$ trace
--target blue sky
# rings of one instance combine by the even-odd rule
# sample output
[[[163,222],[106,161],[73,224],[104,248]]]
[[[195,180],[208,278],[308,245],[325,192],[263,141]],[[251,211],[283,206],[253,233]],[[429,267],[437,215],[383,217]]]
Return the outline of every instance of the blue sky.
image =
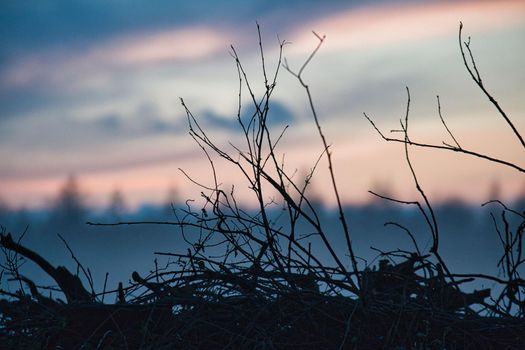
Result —
[[[0,197],[12,206],[45,206],[52,200],[60,183],[70,174],[77,175],[92,204],[104,204],[113,189],[119,188],[133,206],[145,201],[161,201],[170,187],[177,187],[183,198],[199,195],[178,170],[179,166],[204,181],[209,181],[206,161],[188,135],[181,96],[218,142],[241,140],[234,121],[237,100],[237,80],[235,66],[228,47],[234,44],[255,85],[262,85],[255,21],[260,22],[269,66],[273,65],[278,52],[277,37],[291,42],[283,53],[293,67],[298,67],[317,42],[310,30],[327,35],[327,40],[306,73],[329,140],[333,145],[334,155],[345,202],[368,201],[367,190],[385,186],[402,197],[415,195],[399,147],[381,142],[362,116],[365,111],[385,130],[396,128],[406,103],[405,86],[411,87],[413,128],[419,139],[440,142],[447,137],[437,118],[435,96],[439,93],[444,111],[457,136],[471,148],[523,163],[523,152],[489,103],[476,89],[463,68],[457,42],[459,20],[465,24],[465,36],[471,35],[474,52],[486,84],[521,129],[525,131],[525,71],[522,64],[525,53],[525,5],[518,1],[285,1],[189,1],[69,1],[6,1],[0,11]],[[484,200],[494,182],[503,183],[502,196],[511,197],[525,186],[522,175],[478,161],[432,152],[415,152],[415,164],[428,191],[438,201],[454,196],[470,200]],[[282,71],[271,112],[277,132],[285,123],[293,126],[281,146],[291,168],[303,172],[313,165],[320,148],[302,90],[292,76]],[[313,188],[322,196],[325,173],[322,169]],[[227,168],[220,168],[228,186],[238,178]]]

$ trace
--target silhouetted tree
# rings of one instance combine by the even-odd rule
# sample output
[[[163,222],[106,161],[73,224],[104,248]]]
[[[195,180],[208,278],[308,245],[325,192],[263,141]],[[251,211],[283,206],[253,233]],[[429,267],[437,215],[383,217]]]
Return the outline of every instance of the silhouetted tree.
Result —
[[[180,197],[178,189],[173,185],[171,185],[168,189],[166,197],[164,202],[162,206],[163,208],[163,214],[167,215],[171,215],[173,212],[173,207],[176,207],[177,205],[180,201]]]
[[[489,189],[489,194],[487,200],[501,200],[502,198],[501,192],[502,192],[501,186],[498,180],[494,180],[491,185]]]
[[[524,185],[521,190],[517,197],[516,202],[514,205],[515,209],[523,213],[525,213],[525,185]]]
[[[81,191],[76,178],[74,175],[70,175],[61,188],[58,196],[52,208],[51,215],[50,217],[53,224],[63,226],[69,226],[81,223],[84,221],[87,211],[84,196]]]
[[[10,209],[7,204],[5,200],[1,197],[0,198],[0,218],[7,218],[10,213]]]
[[[110,197],[110,200],[108,208],[108,213],[113,220],[121,220],[123,215],[127,211],[127,207],[125,201],[123,193],[120,189],[116,188],[112,193]]]

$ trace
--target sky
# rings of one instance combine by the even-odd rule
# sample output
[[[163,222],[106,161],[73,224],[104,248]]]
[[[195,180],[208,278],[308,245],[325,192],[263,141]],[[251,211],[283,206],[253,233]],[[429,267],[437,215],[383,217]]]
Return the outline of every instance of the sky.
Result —
[[[5,1],[0,8],[0,199],[13,208],[41,208],[51,204],[61,184],[71,175],[76,175],[90,205],[105,206],[111,193],[118,188],[132,208],[144,203],[161,203],[174,188],[182,199],[199,197],[200,189],[183,175],[180,168],[200,182],[211,184],[213,179],[204,154],[189,136],[185,112],[180,103],[181,96],[215,142],[229,148],[228,143],[243,144],[239,126],[235,123],[238,93],[238,77],[230,46],[234,45],[256,91],[261,92],[263,84],[256,23],[260,25],[268,70],[275,69],[280,39],[288,42],[283,53],[292,68],[298,68],[318,42],[312,31],[326,36],[326,41],[304,73],[334,157],[336,177],[345,203],[362,203],[372,200],[368,190],[384,191],[406,201],[417,197],[400,145],[383,142],[363,116],[364,111],[385,131],[398,128],[406,107],[406,85],[411,91],[411,129],[416,140],[438,143],[451,141],[437,114],[436,94],[440,96],[442,112],[458,141],[466,148],[525,165],[525,152],[499,114],[472,82],[463,65],[458,44],[459,21],[463,22],[465,39],[469,36],[483,81],[521,131],[525,135],[525,68],[525,3],[521,1],[193,1],[90,0],[24,1]],[[515,170],[450,152],[415,149],[411,153],[421,184],[433,202],[454,199],[476,202],[487,201],[496,188],[501,199],[511,199],[525,192],[525,176]],[[270,108],[271,128],[276,134],[289,125],[278,152],[285,156],[287,168],[301,176],[311,169],[322,149],[303,88],[292,75],[281,69]],[[331,205],[335,201],[327,186],[326,162],[322,161],[312,184],[312,193]],[[218,162],[218,173],[222,186],[246,187],[236,171]],[[253,203],[239,190],[240,200]],[[249,100],[244,99],[243,108],[250,109]]]

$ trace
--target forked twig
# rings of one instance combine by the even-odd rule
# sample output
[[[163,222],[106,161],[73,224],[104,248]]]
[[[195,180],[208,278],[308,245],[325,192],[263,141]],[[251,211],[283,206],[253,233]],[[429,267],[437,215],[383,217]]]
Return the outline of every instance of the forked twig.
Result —
[[[332,187],[336,200],[339,215],[339,219],[342,225],[348,250],[350,257],[354,273],[358,276],[358,267],[356,258],[351,241],[350,232],[341,201],[335,176],[335,172],[333,168],[332,158],[328,143],[321,127],[316,109],[314,104],[312,95],[309,87],[303,79],[302,74],[305,69],[316,54],[324,42],[326,36],[320,36],[314,32],[313,33],[319,41],[317,45],[303,64],[297,73],[294,72],[285,60],[284,68],[294,76],[295,76],[306,91],[310,109],[320,137],[326,154]],[[358,277],[357,281],[357,285],[360,286],[360,282]]]

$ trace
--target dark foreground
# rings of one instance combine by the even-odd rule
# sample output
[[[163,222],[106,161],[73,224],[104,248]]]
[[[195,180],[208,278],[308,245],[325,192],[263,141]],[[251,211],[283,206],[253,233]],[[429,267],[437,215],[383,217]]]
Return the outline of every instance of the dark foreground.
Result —
[[[360,271],[360,290],[354,295],[353,285],[328,269],[310,267],[312,271],[294,272],[266,270],[256,262],[249,267],[233,269],[230,264],[181,255],[179,262],[187,262],[175,271],[158,271],[145,279],[134,271],[131,285],[102,293],[116,295],[117,302],[111,305],[100,303],[100,296],[86,290],[78,277],[62,267],[54,267],[36,253],[17,243],[8,234],[1,237],[1,246],[8,251],[34,261],[55,280],[61,295],[67,300],[44,296],[30,279],[18,275],[19,281],[27,286],[31,294],[3,292],[5,298],[0,301],[0,343],[7,349],[306,349],[523,349],[525,345],[525,320],[499,310],[488,301],[491,291],[487,289],[467,293],[460,291],[461,280],[446,282],[440,266],[427,261],[427,257],[410,254],[396,264],[382,259],[377,267]]]

